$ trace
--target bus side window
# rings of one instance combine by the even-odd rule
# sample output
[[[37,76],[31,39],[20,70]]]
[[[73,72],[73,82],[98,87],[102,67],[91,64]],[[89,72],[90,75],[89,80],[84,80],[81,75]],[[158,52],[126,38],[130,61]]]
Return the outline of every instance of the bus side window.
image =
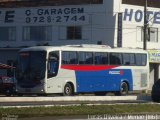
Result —
[[[144,54],[136,54],[136,65],[139,66],[145,66],[147,61],[145,60],[147,60],[147,56]]]
[[[145,66],[147,61],[147,57],[144,53],[142,56],[142,66]]]
[[[135,54],[130,54],[130,64],[134,66],[135,64]]]
[[[122,55],[119,53],[110,53],[110,64],[113,65],[121,65],[122,63]]]
[[[78,64],[78,61],[77,52],[71,51],[63,51],[62,54],[62,64]]]
[[[135,55],[132,53],[123,53],[123,65],[125,65],[134,66],[135,64]]]
[[[108,64],[108,54],[106,53],[102,53],[99,52],[95,53],[95,57],[94,55],[95,58],[94,59],[95,65],[104,65]]]
[[[59,62],[59,56],[58,52],[51,52],[50,54],[49,52],[48,63],[48,78],[55,77],[56,76],[58,72]]]
[[[91,52],[79,52],[79,64],[83,65],[84,64],[91,64],[89,65],[93,64],[93,53]]]
[[[78,56],[77,52],[70,52],[70,62],[68,63],[73,64],[78,64]]]
[[[123,56],[123,64],[126,65],[130,65],[130,54],[126,53],[124,53]]]

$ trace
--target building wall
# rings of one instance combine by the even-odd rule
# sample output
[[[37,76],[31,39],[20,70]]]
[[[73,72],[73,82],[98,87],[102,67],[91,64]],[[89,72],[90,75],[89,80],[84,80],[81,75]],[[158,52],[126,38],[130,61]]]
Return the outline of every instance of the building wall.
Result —
[[[5,48],[1,48],[0,51],[0,55],[3,57],[0,57],[0,63],[7,64],[8,64],[7,61],[14,60],[18,59],[17,58],[18,53],[19,49],[18,48],[14,49],[10,48],[10,49]]]
[[[29,7],[7,8],[2,8],[0,11],[0,19],[1,17],[0,26],[0,33],[6,36],[11,36],[10,40],[5,40],[10,38],[0,38],[0,47],[19,47],[26,46],[45,45],[80,44],[107,44],[113,47],[117,47],[118,27],[118,13],[123,13],[122,22],[123,26],[122,27],[122,47],[143,48],[143,33],[142,29],[143,25],[143,7],[141,6],[130,5],[126,4],[122,4],[122,0],[115,0],[111,1],[105,0],[101,4],[102,0],[97,0],[100,2],[94,2],[89,5],[89,0],[83,0],[81,5],[64,5],[66,4],[61,5],[61,1],[59,6],[49,6]],[[160,19],[159,15],[160,13],[158,8],[148,8],[149,13],[149,27],[157,29],[157,41],[149,41],[147,45],[147,49],[159,49],[160,37],[159,31],[160,25]],[[49,38],[45,38],[48,40],[44,40],[42,37],[41,32],[35,34],[40,34],[42,39],[31,40],[30,36],[26,33],[30,26],[40,26],[42,30],[45,29],[48,34]],[[82,34],[80,39],[67,39],[67,26],[76,26],[81,27]],[[6,27],[11,27],[8,33],[3,34],[4,28],[7,29]],[[80,4],[80,0],[79,2],[73,4]],[[55,5],[55,1],[51,4]],[[23,38],[27,36],[27,40]],[[35,29],[33,27],[33,32]],[[48,28],[42,28],[47,27]]]
[[[72,44],[80,44],[84,43],[89,44],[98,44],[96,43],[109,44],[110,46],[114,46],[114,40],[116,37],[116,16],[119,9],[120,4],[116,1],[103,1],[103,4],[97,4],[75,5],[71,5],[55,6],[49,7],[51,6],[32,7],[14,8],[5,8],[1,9],[0,15],[1,19],[0,24],[1,27],[11,27],[11,26],[15,28],[15,36],[14,38],[14,33],[10,33],[14,39],[15,40],[0,40],[1,44],[0,43],[0,47],[8,47],[31,46],[47,44],[51,45]],[[28,27],[26,26],[49,26],[50,28],[49,27],[51,34],[51,39],[46,41],[42,40],[24,40],[23,35],[24,31],[24,27]],[[66,31],[68,26],[80,26],[82,30],[82,38],[80,39],[76,39],[68,40],[66,37],[67,35]],[[63,11],[67,9],[67,14]],[[114,8],[116,12],[113,11]],[[62,12],[60,11],[58,10],[62,10]]]
[[[127,5],[123,4],[121,8],[122,12],[124,13],[123,18],[123,47],[132,47],[137,48],[135,47],[142,48],[143,48],[143,32],[141,28],[143,27],[144,23],[144,15],[143,10],[144,12],[144,7],[139,6]],[[148,41],[147,46],[148,49],[158,49],[160,48],[159,43],[160,45],[160,19],[159,17],[160,13],[158,8],[149,8],[148,6],[149,15],[148,13],[149,19],[149,23],[148,27],[151,28],[156,29],[157,31],[156,35],[157,39],[157,41],[153,41],[153,36],[150,37],[150,41]],[[151,31],[152,33],[150,34],[153,34],[153,31]]]
[[[12,8],[25,7],[29,7],[44,6],[56,6],[71,5],[78,5],[93,4],[102,4],[103,2],[103,0],[1,0],[0,3],[0,7],[3,8],[1,7],[6,8]]]

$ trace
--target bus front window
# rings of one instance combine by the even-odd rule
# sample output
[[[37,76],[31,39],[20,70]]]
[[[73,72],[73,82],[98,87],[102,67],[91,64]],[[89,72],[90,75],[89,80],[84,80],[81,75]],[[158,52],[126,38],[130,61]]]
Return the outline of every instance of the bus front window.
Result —
[[[17,80],[18,84],[25,87],[33,87],[39,84],[41,84],[41,82],[40,81],[45,78],[46,64],[46,52],[44,51],[28,51],[24,52],[20,52],[19,55],[18,65]]]
[[[47,75],[48,78],[55,77],[56,76],[58,72],[59,62],[59,57],[58,52],[51,52],[49,53],[48,64],[48,77]]]

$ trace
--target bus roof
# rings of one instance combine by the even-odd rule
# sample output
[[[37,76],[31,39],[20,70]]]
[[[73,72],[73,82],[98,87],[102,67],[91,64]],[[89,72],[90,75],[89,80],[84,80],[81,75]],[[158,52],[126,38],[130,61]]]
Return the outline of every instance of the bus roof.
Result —
[[[124,52],[128,53],[126,52],[133,53],[131,52],[136,53],[134,52],[139,53],[146,53],[148,52],[142,49],[125,48],[112,48],[107,46],[101,45],[103,46],[99,45],[96,46],[96,45],[91,46],[93,45],[88,45],[84,46],[80,45],[66,45],[64,46],[37,46],[25,48],[20,50],[20,52],[31,51],[49,51],[47,52],[59,50],[62,51],[84,51],[93,52],[91,51],[96,52]]]

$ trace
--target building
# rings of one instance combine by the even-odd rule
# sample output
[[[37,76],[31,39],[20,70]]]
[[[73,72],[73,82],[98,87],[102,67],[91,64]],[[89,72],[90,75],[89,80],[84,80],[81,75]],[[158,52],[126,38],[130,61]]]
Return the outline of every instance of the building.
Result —
[[[78,44],[106,44],[112,47],[125,47],[143,49],[143,34],[144,4],[144,0],[38,0],[1,0],[0,5],[0,53],[1,55],[0,62],[6,63],[13,64],[16,57],[17,51],[21,48],[29,46],[49,45],[53,45]],[[160,0],[148,0],[148,5],[149,5],[147,14],[149,22],[148,23],[148,31],[147,48],[151,56],[150,58],[151,62],[150,67],[151,65],[150,71],[151,73],[150,90],[155,80],[160,79],[160,33],[160,10],[159,12],[160,4]]]

